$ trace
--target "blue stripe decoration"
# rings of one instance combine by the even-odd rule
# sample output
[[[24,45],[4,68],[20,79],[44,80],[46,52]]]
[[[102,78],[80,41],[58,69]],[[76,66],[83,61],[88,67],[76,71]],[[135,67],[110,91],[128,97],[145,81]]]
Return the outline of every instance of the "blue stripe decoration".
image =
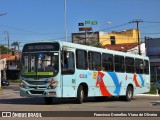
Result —
[[[141,86],[144,87],[144,80],[142,76],[142,74],[138,74],[140,78],[142,83]]]
[[[115,91],[113,92],[118,95],[120,94],[121,84],[123,82],[119,83],[117,76],[115,72],[108,72],[108,73],[111,77],[116,87]]]

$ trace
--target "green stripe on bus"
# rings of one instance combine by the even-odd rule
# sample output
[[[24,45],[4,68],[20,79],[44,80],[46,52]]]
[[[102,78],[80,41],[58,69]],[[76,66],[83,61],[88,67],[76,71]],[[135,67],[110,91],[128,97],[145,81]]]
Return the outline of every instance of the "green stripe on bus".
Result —
[[[37,75],[53,75],[53,72],[37,72]],[[36,75],[36,72],[25,72],[24,75]]]
[[[36,72],[25,72],[24,75],[36,75]]]
[[[53,75],[53,72],[37,72],[37,75]]]

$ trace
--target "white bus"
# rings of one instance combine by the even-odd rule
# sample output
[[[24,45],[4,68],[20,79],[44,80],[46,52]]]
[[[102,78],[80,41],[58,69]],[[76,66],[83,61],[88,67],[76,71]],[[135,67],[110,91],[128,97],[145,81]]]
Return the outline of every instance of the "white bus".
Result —
[[[106,97],[113,96],[117,96],[126,100],[127,101],[131,101],[134,94],[138,94],[148,92],[150,89],[150,71],[149,58],[144,56],[136,55],[100,48],[71,43],[58,41],[50,42],[44,41],[46,42],[41,42],[31,43],[25,44],[23,48],[21,60],[22,64],[20,90],[20,96],[40,97],[44,97],[45,102],[49,104],[55,98],[64,98],[75,97],[77,102],[78,103],[82,103],[86,97],[91,97],[102,96]]]

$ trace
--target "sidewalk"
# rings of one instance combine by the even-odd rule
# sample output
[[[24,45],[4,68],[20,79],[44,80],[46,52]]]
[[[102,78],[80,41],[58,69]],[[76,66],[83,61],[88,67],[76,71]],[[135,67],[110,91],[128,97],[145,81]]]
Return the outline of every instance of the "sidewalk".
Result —
[[[158,94],[137,94],[133,96],[147,96],[150,97],[148,96],[153,97],[160,97],[160,95]]]

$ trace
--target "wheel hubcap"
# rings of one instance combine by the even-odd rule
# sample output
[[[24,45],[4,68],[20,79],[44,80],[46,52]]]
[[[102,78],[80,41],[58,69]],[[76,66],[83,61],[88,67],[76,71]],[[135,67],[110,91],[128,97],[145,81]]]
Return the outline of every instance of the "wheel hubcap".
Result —
[[[132,96],[132,91],[130,89],[128,92],[128,98],[131,98]]]
[[[81,101],[83,101],[84,95],[83,89],[81,92]]]

